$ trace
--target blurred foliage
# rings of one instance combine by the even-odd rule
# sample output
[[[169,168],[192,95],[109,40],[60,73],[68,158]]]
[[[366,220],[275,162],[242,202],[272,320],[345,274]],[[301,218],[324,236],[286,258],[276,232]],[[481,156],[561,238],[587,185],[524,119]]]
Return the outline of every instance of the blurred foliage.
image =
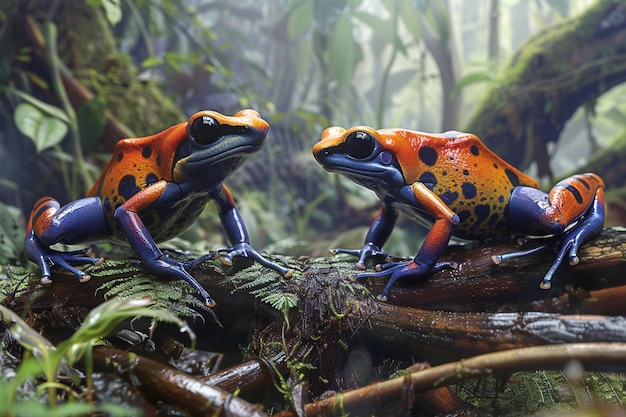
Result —
[[[513,373],[506,381],[497,377],[470,380],[456,386],[456,390],[460,397],[469,403],[477,415],[521,416],[532,415],[581,415],[598,416],[611,415],[610,406],[619,409],[623,408],[623,400],[626,396],[625,375],[617,373],[581,372],[573,370],[580,365],[573,363],[569,372],[543,371]]]
[[[498,71],[505,61],[490,61],[485,51],[489,36],[488,0],[471,4],[458,0],[284,0],[260,3],[252,0],[234,2],[179,0],[80,0],[73,2],[34,0],[10,0],[0,5],[0,113],[9,121],[0,128],[0,202],[17,207],[25,220],[36,198],[51,194],[63,204],[83,194],[100,170],[121,131],[138,136],[152,134],[181,121],[199,109],[210,108],[230,115],[244,107],[256,108],[272,125],[264,148],[227,181],[235,195],[255,246],[287,254],[323,254],[333,241],[349,239],[350,246],[359,246],[366,226],[377,212],[378,202],[372,193],[324,171],[311,159],[310,148],[327,125],[399,126],[438,132],[444,119],[454,119],[462,126],[486,87],[499,82]],[[575,115],[565,137],[551,152],[555,173],[569,172],[589,158],[585,123],[591,123],[599,147],[606,147],[619,133],[620,120],[626,118],[626,106],[618,92],[600,97],[589,112]],[[500,5],[499,57],[508,57],[527,37],[586,9],[594,0],[524,2],[515,0]],[[192,243],[172,243],[200,250],[225,245],[214,208],[208,208],[197,226],[181,236]],[[421,241],[422,230],[402,220],[386,248],[389,253],[410,256]],[[45,36],[47,27],[57,28],[55,38],[43,36],[45,45],[53,45],[51,57],[30,38],[26,18]],[[65,78],[76,80],[91,93],[78,104]],[[456,67],[448,77],[442,73],[445,61]],[[458,109],[444,105],[449,99],[461,104]],[[452,118],[442,113],[460,111]]]

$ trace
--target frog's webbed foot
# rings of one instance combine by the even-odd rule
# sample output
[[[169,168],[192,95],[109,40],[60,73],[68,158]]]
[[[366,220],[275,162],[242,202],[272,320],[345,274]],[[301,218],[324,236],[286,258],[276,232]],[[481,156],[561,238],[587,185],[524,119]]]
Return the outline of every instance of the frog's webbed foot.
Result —
[[[545,275],[540,285],[541,289],[550,289],[552,279],[558,268],[567,256],[569,265],[577,265],[579,262],[578,251],[581,245],[601,230],[603,224],[593,218],[588,218],[577,224],[563,234],[547,238],[536,239],[528,238],[519,240],[521,244],[526,244],[535,240],[543,240],[545,243],[535,247],[520,251],[499,255],[495,255],[491,257],[492,262],[497,265],[506,260],[524,256],[531,254],[549,250],[557,251],[557,254],[549,270]]]
[[[98,257],[93,257],[90,248],[64,252],[49,248],[42,243],[34,236],[31,236],[26,239],[25,246],[25,250],[29,258],[37,264],[41,270],[41,283],[47,285],[52,283],[52,279],[51,266],[59,267],[77,276],[80,282],[88,282],[92,277],[84,271],[72,265],[73,264],[79,265],[86,264],[100,265],[105,259]]]
[[[390,277],[381,294],[376,297],[378,301],[386,302],[388,293],[393,284],[399,279],[405,278],[409,278],[413,280],[426,277],[447,268],[456,268],[456,264],[451,262],[441,262],[437,263],[433,266],[429,266],[421,265],[414,261],[407,262],[392,262],[376,266],[376,272],[352,274],[349,278],[352,281],[371,278],[383,278]]]
[[[397,260],[398,258],[393,257],[383,251],[376,245],[372,243],[366,243],[361,249],[357,250],[338,248],[330,249],[329,251],[331,255],[346,254],[354,256],[359,258],[355,266],[356,269],[363,270],[367,269],[367,261],[370,260],[376,265],[385,262],[391,262]]]
[[[142,268],[149,272],[159,276],[174,276],[182,279],[189,283],[196,291],[205,300],[205,304],[209,307],[214,307],[216,303],[207,292],[187,270],[192,268],[208,260],[213,259],[214,254],[208,254],[190,261],[186,261],[182,262],[164,255],[159,256],[157,259],[149,262],[145,261],[141,262]]]
[[[224,256],[221,259],[224,264],[232,267],[234,258],[239,257],[245,258],[256,262],[279,273],[283,278],[288,279],[293,275],[293,270],[281,266],[265,258],[247,243],[239,243],[230,248],[222,248],[217,251]]]

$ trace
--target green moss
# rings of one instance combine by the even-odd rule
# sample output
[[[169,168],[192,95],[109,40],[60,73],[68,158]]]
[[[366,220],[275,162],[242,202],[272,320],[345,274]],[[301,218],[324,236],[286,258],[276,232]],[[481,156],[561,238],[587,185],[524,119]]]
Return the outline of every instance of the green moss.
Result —
[[[626,397],[626,381],[624,375],[615,373],[602,373],[594,372],[584,373],[581,379],[568,379],[562,372],[546,371],[520,372],[512,374],[505,384],[500,385],[502,381],[492,377],[468,381],[456,386],[456,391],[462,399],[472,406],[474,411],[480,415],[497,415],[503,417],[538,415],[552,415],[556,413],[566,415],[596,405],[618,408],[622,407],[621,400]]]
[[[106,100],[106,108],[137,136],[150,135],[187,119],[174,103],[159,90],[158,86],[151,82],[138,81],[137,70],[129,55],[117,52],[116,44],[111,27],[104,15],[101,8],[88,5],[86,1],[73,2],[72,7],[65,8],[70,15],[65,17],[73,23],[69,26],[58,22],[60,28],[69,28],[60,41],[59,52],[63,61],[72,65],[72,71],[78,80],[94,94],[104,96]]]

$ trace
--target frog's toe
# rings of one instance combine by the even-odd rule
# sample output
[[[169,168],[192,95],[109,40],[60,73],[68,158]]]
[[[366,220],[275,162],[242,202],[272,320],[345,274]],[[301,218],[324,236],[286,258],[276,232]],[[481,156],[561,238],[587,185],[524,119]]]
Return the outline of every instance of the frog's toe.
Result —
[[[380,294],[376,296],[376,299],[381,302],[387,302],[388,298],[386,295]]]
[[[85,275],[79,276],[79,282],[84,283],[84,282],[88,282],[91,278],[91,276],[87,274],[83,274]]]
[[[521,257],[548,250],[550,249],[554,249],[555,245],[554,243],[548,243],[546,244],[538,245],[538,246],[524,250],[495,255],[492,255],[490,258],[493,264],[498,265],[502,262],[508,260]]]
[[[391,269],[400,265],[408,263],[406,262],[393,261],[391,262],[381,264],[377,264],[375,267],[375,271],[379,272]]]
[[[52,284],[52,280],[50,276],[48,275],[43,275],[40,281],[42,285],[48,285]]]
[[[191,269],[209,260],[211,260],[215,259],[215,254],[213,253],[209,253],[189,261],[182,262],[185,269]]]
[[[367,268],[366,264],[364,262],[360,262],[360,261],[356,263],[354,267],[358,270],[366,270]]]
[[[220,262],[224,265],[230,267],[234,264],[233,263],[232,257],[228,256],[223,256],[220,258]]]
[[[359,256],[361,251],[357,250],[348,249],[340,248],[331,248],[333,249],[329,249],[329,253],[334,256],[340,254],[345,254],[353,256]]]

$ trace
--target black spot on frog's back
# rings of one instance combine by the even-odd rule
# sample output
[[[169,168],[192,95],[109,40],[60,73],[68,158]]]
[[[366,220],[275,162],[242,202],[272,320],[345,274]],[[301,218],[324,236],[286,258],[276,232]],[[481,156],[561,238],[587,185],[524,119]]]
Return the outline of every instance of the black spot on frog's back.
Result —
[[[146,177],[146,185],[148,186],[153,184],[159,181],[159,178],[153,173],[149,173]]]
[[[489,215],[491,211],[488,203],[483,205],[478,205],[474,207],[474,213],[476,216],[476,220],[472,226],[470,230],[473,232],[479,229],[484,221]]]
[[[434,187],[437,183],[438,182],[436,176],[431,172],[427,171],[422,174],[418,180],[418,181],[423,183],[424,184],[432,191]]]
[[[126,175],[120,180],[118,188],[118,194],[126,200],[130,199],[130,198],[136,194],[142,189],[138,186],[136,182],[136,178],[132,175]]]
[[[477,189],[475,185],[473,183],[469,182],[464,182],[461,187],[464,198],[468,200],[475,198],[477,194]]]
[[[419,150],[418,156],[421,161],[428,166],[434,166],[437,161],[438,157],[437,151],[433,148],[429,146],[422,146]]]
[[[518,186],[520,183],[519,178],[515,172],[507,168],[506,170],[505,168],[505,173],[513,186],[514,187]]]

